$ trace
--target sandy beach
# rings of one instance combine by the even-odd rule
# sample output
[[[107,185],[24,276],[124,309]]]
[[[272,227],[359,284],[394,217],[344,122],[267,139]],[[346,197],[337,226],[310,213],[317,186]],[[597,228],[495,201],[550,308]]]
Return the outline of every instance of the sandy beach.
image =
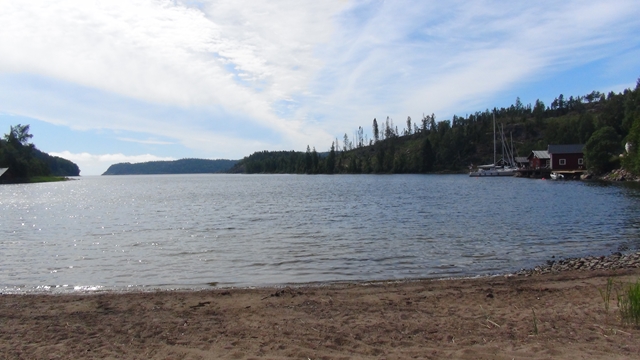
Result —
[[[452,358],[471,359],[613,359],[640,358],[640,329],[621,324],[614,298],[607,312],[598,289],[603,289],[611,276],[617,284],[635,282],[640,276],[640,268],[617,270],[571,271],[531,276],[499,276],[486,278],[338,284],[281,288],[229,289],[183,292],[175,291],[70,295],[0,295],[0,358],[15,359],[101,358],[108,359],[375,359]]]

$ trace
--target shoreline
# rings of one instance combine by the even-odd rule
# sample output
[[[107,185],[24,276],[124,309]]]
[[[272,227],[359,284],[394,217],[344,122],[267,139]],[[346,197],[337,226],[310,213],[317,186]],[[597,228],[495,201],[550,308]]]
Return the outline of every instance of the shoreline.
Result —
[[[253,290],[310,287],[335,287],[343,285],[359,285],[385,283],[404,283],[409,282],[432,281],[466,280],[499,277],[508,277],[535,276],[543,274],[564,272],[574,270],[582,271],[593,270],[612,270],[640,268],[640,251],[615,252],[607,256],[589,256],[557,259],[547,260],[546,264],[537,265],[531,268],[522,268],[516,271],[505,273],[459,276],[427,277],[392,279],[366,280],[341,280],[321,282],[291,283],[275,284],[256,286],[222,286],[212,285],[208,288],[201,285],[195,285],[191,287],[182,287],[168,288],[149,286],[145,286],[117,289],[103,289],[98,286],[81,286],[88,289],[73,289],[57,291],[53,290],[29,290],[25,291],[9,289],[0,289],[0,296],[7,295],[84,295],[108,293],[120,294],[164,292],[194,292],[216,290]]]
[[[621,324],[617,314],[617,303],[612,299],[608,312],[598,291],[612,278],[615,284],[634,282],[640,277],[640,268],[612,270],[568,271],[530,276],[501,276],[486,278],[348,284],[314,287],[148,292],[45,295],[0,295],[0,320],[5,331],[0,336],[0,350],[8,358],[47,358],[250,359],[345,359],[349,358],[370,359],[451,358],[474,359],[549,358],[570,359],[574,358],[619,359],[632,357],[640,352],[640,328]]]
[[[626,284],[640,280],[640,267],[635,266],[639,252],[597,258],[599,263],[590,264],[596,259],[564,259],[526,273],[462,278],[445,278],[369,281],[253,288],[222,288],[218,289],[47,294],[0,294],[0,322],[5,331],[0,334],[0,351],[8,358],[47,358],[244,359],[351,359],[461,358],[466,359],[559,358],[625,359],[640,353],[640,327],[621,324],[614,294]],[[614,286],[613,297],[606,308],[601,292],[610,278]],[[628,257],[627,267],[614,269],[614,259]],[[607,270],[597,267],[609,263]],[[563,267],[573,262],[575,268]]]

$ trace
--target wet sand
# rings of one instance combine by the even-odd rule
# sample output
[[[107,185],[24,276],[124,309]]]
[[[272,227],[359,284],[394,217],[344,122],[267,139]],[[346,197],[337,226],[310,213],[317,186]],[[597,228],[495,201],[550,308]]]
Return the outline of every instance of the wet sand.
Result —
[[[421,358],[504,359],[617,359],[640,358],[640,329],[620,323],[614,294],[607,312],[598,289],[604,289],[608,277],[613,277],[616,284],[634,282],[640,277],[640,269],[573,271],[532,276],[502,276],[490,278],[337,284],[286,288],[230,289],[185,292],[171,291],[144,293],[106,293],[75,295],[0,295],[0,358],[15,359],[101,358],[106,359],[405,359]]]

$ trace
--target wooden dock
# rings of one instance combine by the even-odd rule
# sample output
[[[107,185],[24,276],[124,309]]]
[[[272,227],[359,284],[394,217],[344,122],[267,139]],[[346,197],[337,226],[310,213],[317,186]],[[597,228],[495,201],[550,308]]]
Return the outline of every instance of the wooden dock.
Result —
[[[563,175],[565,180],[579,180],[582,174],[586,173],[586,170],[553,170],[546,168],[540,168],[538,169],[521,169],[517,170],[516,177],[520,177],[535,178],[541,179],[542,178],[549,179],[551,172],[554,172]]]

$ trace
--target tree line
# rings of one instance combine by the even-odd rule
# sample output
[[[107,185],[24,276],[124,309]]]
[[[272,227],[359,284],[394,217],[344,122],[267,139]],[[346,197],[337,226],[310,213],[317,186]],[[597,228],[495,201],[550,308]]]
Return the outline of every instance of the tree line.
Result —
[[[631,171],[640,175],[640,78],[634,89],[627,89],[620,93],[611,92],[606,94],[595,91],[582,96],[565,97],[562,93],[548,105],[539,99],[533,104],[523,104],[519,97],[511,106],[484,110],[462,116],[454,115],[451,120],[436,121],[436,114],[424,115],[418,122],[408,117],[400,129],[389,116],[384,120],[373,119],[371,126],[372,139],[368,139],[361,126],[350,137],[345,132],[341,144],[338,138],[333,141],[328,152],[319,153],[308,146],[306,152],[286,151],[267,151],[257,152],[242,159],[232,168],[230,172],[255,173],[288,173],[311,174],[360,173],[410,173],[461,172],[473,164],[491,163],[493,159],[493,116],[513,146],[515,154],[526,157],[533,150],[546,150],[548,144],[586,144],[585,155],[587,166],[595,172],[607,171],[621,163]],[[619,160],[627,142],[632,144],[629,154]]]
[[[29,142],[33,136],[29,131],[31,126],[19,124],[15,126],[10,126],[10,132],[4,135],[4,139],[0,139],[0,168],[9,168],[3,179],[12,179],[16,181],[26,180],[36,177],[59,176],[79,176],[80,171],[77,165],[71,161],[47,154],[37,149],[34,144]]]
[[[120,163],[111,165],[102,175],[118,175],[163,174],[188,174],[211,173],[221,173],[227,171],[237,163],[237,160],[228,160],[220,159],[216,160],[200,159],[181,159],[173,161],[155,161],[131,164],[132,163]]]

